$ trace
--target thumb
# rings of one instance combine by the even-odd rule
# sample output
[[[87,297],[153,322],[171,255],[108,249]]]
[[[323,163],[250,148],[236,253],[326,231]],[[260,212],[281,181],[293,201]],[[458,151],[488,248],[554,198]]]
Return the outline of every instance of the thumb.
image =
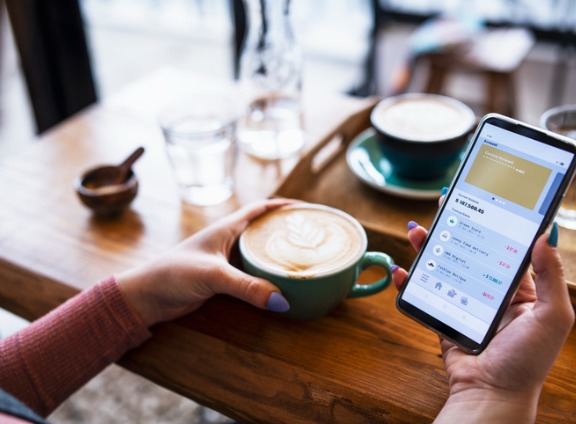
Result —
[[[259,308],[276,312],[286,312],[291,308],[288,302],[282,295],[277,287],[267,280],[249,275],[230,265],[227,271],[225,280],[218,281],[213,288],[215,292],[222,294],[226,294],[237,298]]]
[[[570,315],[570,321],[574,320],[573,313],[570,301],[567,285],[565,281],[563,267],[560,255],[555,246],[557,242],[557,233],[558,229],[555,222],[549,235],[545,234],[541,235],[535,244],[532,254],[532,264],[535,275],[536,288],[539,308],[545,308],[560,314]]]
[[[284,206],[297,202],[297,200],[281,198],[277,198],[275,199],[268,199],[257,201],[247,205],[224,218],[220,222],[221,225],[230,229],[233,233],[237,238],[248,225],[250,221],[261,215],[262,215],[271,210],[279,207]]]

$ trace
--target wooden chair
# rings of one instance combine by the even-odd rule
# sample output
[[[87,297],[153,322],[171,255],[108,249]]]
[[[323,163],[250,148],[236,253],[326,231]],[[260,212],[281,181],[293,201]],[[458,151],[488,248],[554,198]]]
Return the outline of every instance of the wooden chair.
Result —
[[[533,39],[528,31],[521,29],[505,29],[503,30],[490,30],[478,36],[467,50],[461,53],[441,53],[424,55],[418,60],[427,60],[429,65],[429,75],[425,90],[431,93],[442,93],[445,88],[446,79],[454,72],[463,72],[476,75],[484,80],[485,88],[484,113],[496,112],[512,116],[517,114],[515,82],[515,74],[533,45]]]
[[[515,85],[515,74],[534,44],[534,38],[528,30],[521,28],[507,28],[505,29],[485,29],[471,32],[468,39],[462,39],[450,44],[448,39],[446,46],[438,45],[425,51],[412,53],[404,71],[404,76],[393,90],[395,94],[409,90],[415,69],[419,67],[427,67],[427,78],[421,91],[438,94],[446,94],[447,80],[455,73],[466,73],[482,79],[485,87],[484,100],[481,106],[482,113],[495,112],[513,116],[517,113]]]
[[[8,12],[36,123],[37,133],[42,132],[96,101],[97,97],[81,11],[77,0],[46,1],[42,0],[4,0]]]

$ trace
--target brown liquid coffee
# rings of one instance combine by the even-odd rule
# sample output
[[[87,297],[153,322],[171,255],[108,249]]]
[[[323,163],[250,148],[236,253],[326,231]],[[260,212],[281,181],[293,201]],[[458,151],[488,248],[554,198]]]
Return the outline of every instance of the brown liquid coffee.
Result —
[[[275,273],[286,274],[298,278],[306,278],[326,274],[343,268],[359,259],[365,249],[365,239],[363,231],[359,225],[342,215],[325,209],[293,206],[272,211],[253,221],[243,235],[244,255]]]

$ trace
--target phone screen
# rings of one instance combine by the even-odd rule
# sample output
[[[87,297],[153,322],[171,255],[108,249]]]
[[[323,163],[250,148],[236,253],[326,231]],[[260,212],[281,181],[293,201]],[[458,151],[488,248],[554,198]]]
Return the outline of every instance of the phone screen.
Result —
[[[407,282],[398,298],[398,307],[419,321],[453,341],[468,351],[480,352],[496,329],[499,316],[503,313],[529,261],[529,254],[536,236],[548,225],[574,172],[574,147],[542,132],[492,116],[482,121],[466,156],[434,222],[424,245],[411,269]]]

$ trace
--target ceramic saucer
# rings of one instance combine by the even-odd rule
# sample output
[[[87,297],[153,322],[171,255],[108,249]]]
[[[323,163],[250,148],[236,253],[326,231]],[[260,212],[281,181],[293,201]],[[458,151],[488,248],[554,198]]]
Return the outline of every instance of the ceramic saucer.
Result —
[[[380,191],[401,197],[425,200],[436,199],[441,195],[442,187],[448,187],[458,167],[459,161],[455,164],[441,177],[429,180],[411,180],[400,177],[395,174],[388,159],[382,153],[372,127],[359,134],[351,143],[346,152],[346,160],[349,167],[355,175],[368,185]]]

